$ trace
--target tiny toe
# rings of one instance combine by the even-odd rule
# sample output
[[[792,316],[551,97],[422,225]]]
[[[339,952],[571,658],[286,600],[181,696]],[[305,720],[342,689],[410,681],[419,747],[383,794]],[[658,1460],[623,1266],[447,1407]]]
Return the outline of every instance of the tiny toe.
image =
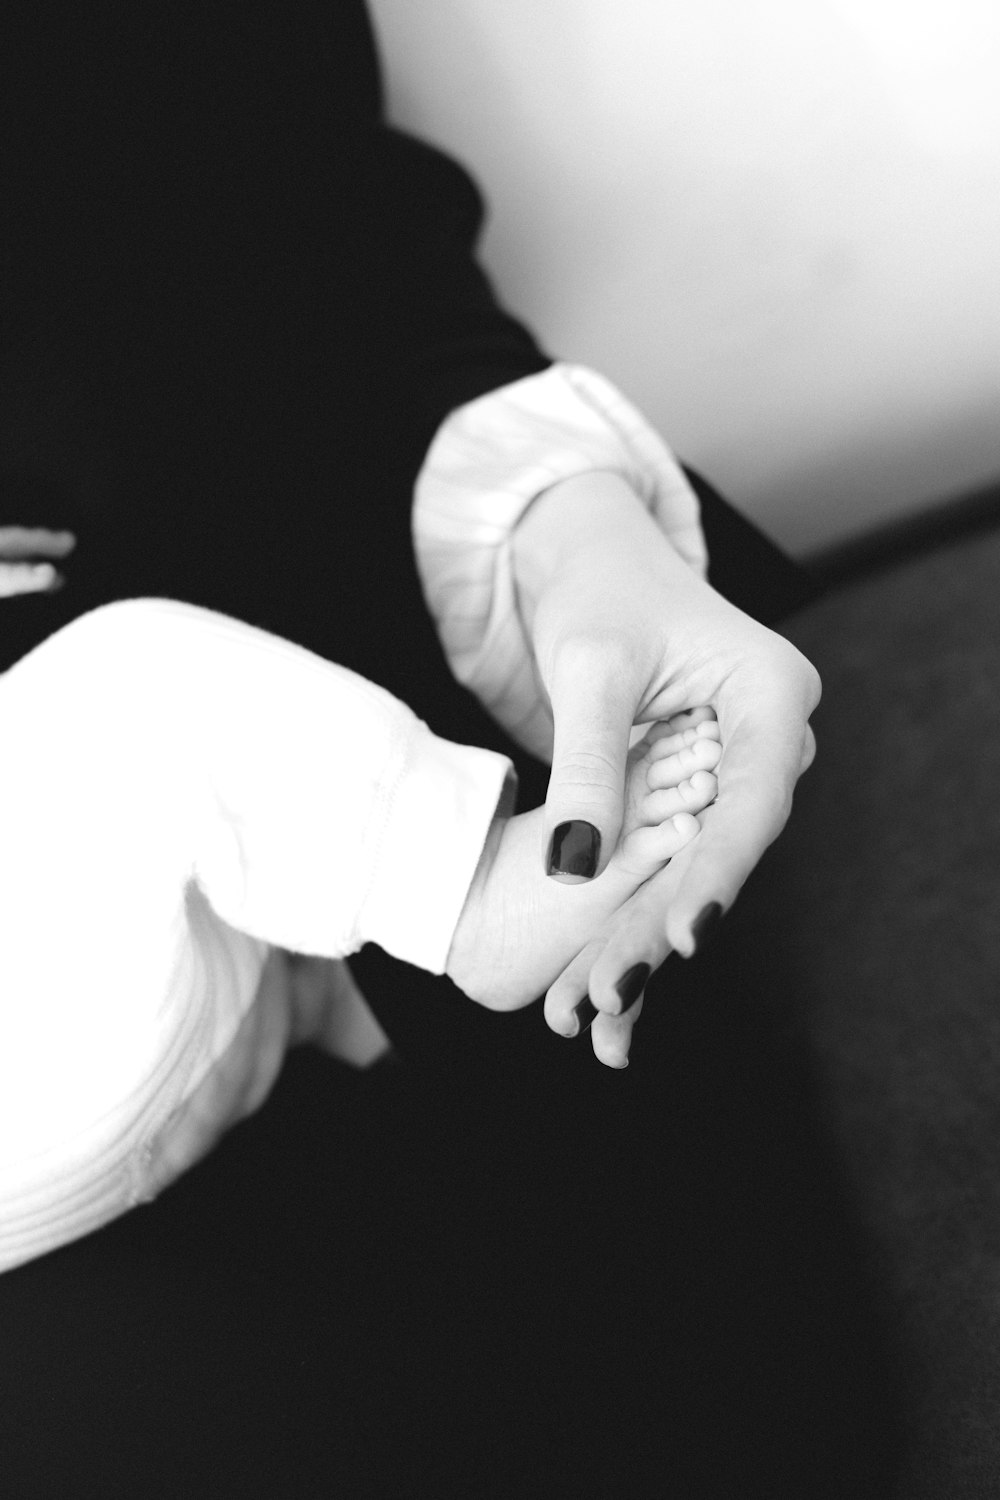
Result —
[[[718,742],[710,739],[698,739],[693,743],[684,747],[675,754],[651,762],[646,773],[647,785],[653,790],[677,785],[699,770],[708,770],[717,765],[721,757],[721,748]]]
[[[695,727],[680,731],[647,736],[648,752],[649,760],[659,760],[676,753],[687,746],[693,745],[700,736],[699,729]]]
[[[716,717],[714,710],[710,706],[704,705],[691,709],[686,709],[672,716],[667,722],[675,729],[680,729],[706,722],[714,721]]]
[[[686,782],[681,784],[680,791],[685,800],[688,812],[704,809],[716,796],[718,791],[718,781],[715,775],[706,770],[699,770]]]
[[[658,721],[648,728],[644,737],[645,743],[663,753],[662,747],[669,742],[676,742],[675,748],[686,742],[686,736],[693,735],[694,731],[692,727],[677,728],[669,721]]]
[[[684,811],[673,815],[663,821],[633,830],[623,843],[622,851],[632,871],[645,880],[688,844],[700,832],[700,826],[692,813]]]
[[[650,792],[641,804],[641,816],[644,823],[648,825],[661,824],[676,814],[690,810],[679,785]]]
[[[699,813],[714,800],[718,790],[717,778],[709,772],[699,770],[676,786],[654,791],[648,794],[641,804],[641,817],[646,824],[660,823],[681,812]]]
[[[688,770],[681,761],[681,752],[679,751],[662,759],[654,760],[647,769],[646,778],[647,784],[652,791],[675,786],[688,775]]]
[[[700,825],[695,817],[689,811],[674,815],[667,823],[661,825],[657,831],[662,839],[662,848],[669,851],[665,857],[669,858],[697,837],[701,830]]]
[[[687,757],[690,764],[696,769],[711,769],[718,764],[722,754],[722,746],[718,739],[700,737],[681,754]]]

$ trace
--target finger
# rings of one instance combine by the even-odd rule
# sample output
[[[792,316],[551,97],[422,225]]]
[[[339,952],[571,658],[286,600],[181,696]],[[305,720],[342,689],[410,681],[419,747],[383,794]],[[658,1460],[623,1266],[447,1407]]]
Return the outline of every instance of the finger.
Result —
[[[65,557],[74,547],[77,541],[72,533],[65,531],[56,532],[41,528],[27,528],[14,526],[0,528],[0,558],[12,561],[38,556],[45,557]]]
[[[607,931],[602,929],[565,968],[560,976],[548,989],[543,1005],[543,1014],[548,1027],[559,1036],[572,1040],[586,1033],[597,1013],[589,998],[588,990],[591,968],[607,940]]]
[[[678,880],[673,863],[646,881],[606,926],[591,955],[586,978],[587,992],[596,1013],[613,1016],[627,1012],[637,994],[643,992],[652,974],[659,969],[672,951],[666,933],[665,915],[676,892]]]
[[[62,577],[50,563],[10,563],[0,562],[0,598],[8,598],[29,593],[50,592],[60,587],[63,581]]]
[[[702,815],[702,832],[679,854],[672,868],[678,886],[667,916],[667,935],[672,947],[688,958],[705,940],[711,928],[729,907],[770,843],[779,835],[790,813],[794,787],[806,761],[808,728],[803,724],[783,726],[778,715],[763,714],[731,731],[724,725],[725,750],[717,770],[719,789],[715,804]]]
[[[591,1027],[591,1041],[595,1057],[606,1066],[620,1070],[628,1067],[634,1027],[641,1013],[644,998],[640,996],[627,1012],[619,1016],[611,1016],[600,1012],[595,1018]]]
[[[636,992],[634,981],[630,993],[634,996],[625,1009],[614,1015],[597,1011],[589,1001],[587,983],[593,956],[600,952],[602,939],[597,939],[581,952],[547,994],[544,1007],[545,1020],[555,1032],[580,1044],[589,1033],[595,1055],[604,1065],[619,1069],[627,1067],[634,1025],[642,1011],[644,983]],[[637,977],[642,982],[646,976],[640,973]]]
[[[554,724],[553,763],[546,800],[545,853],[547,874],[570,884],[592,879],[603,872],[617,844],[623,821],[626,770],[630,736],[636,704],[623,688],[621,672],[609,673],[607,659],[591,646],[564,652],[549,684]]]
[[[658,872],[634,893],[567,966],[546,993],[543,1010],[547,1025],[560,1036],[577,1039],[596,1019],[599,1013],[612,1018],[627,1013],[643,992],[651,974],[660,967],[671,951],[666,934],[664,915],[677,888],[671,865]]]

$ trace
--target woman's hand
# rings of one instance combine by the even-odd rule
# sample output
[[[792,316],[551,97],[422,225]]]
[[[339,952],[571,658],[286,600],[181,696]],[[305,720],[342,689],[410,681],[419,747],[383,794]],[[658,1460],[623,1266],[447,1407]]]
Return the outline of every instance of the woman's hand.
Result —
[[[611,474],[592,474],[557,485],[537,501],[514,533],[514,565],[518,602],[553,718],[552,771],[547,795],[544,856],[552,873],[586,874],[587,828],[597,831],[592,874],[600,875],[617,841],[622,819],[626,760],[632,726],[698,709],[718,717],[723,747],[717,802],[702,817],[703,832],[609,924],[593,1002],[609,1019],[613,1003],[604,982],[614,959],[660,963],[672,948],[689,957],[706,923],[729,908],[743,883],[788,818],[795,782],[814,757],[815,745],[808,721],[821,695],[817,672],[792,645],[727,602],[684,563],[622,478]],[[571,1032],[559,1003],[559,980],[546,1012],[555,1029]],[[606,1033],[603,1024],[595,1033],[595,1048]]]
[[[61,586],[63,579],[50,559],[62,559],[72,551],[75,545],[75,538],[70,532],[56,532],[41,528],[10,527],[0,527],[0,598],[28,593],[47,592]]]

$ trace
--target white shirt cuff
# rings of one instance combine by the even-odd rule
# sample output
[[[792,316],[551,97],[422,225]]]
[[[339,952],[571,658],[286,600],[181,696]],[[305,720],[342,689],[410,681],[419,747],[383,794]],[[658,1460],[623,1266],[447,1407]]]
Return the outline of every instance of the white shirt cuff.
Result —
[[[644,418],[610,382],[585,366],[558,364],[470,402],[451,414],[435,435],[416,484],[412,523],[417,565],[427,603],[452,671],[518,743],[545,761],[551,759],[551,717],[516,606],[510,540],[513,530],[533,500],[557,483],[584,473],[605,470],[624,477],[684,560],[702,577],[708,565],[696,496],[677,460]]]
[[[507,756],[439,739],[405,704],[359,675],[256,628],[194,606],[163,600],[129,600],[105,606],[73,621],[0,676],[7,800],[0,854],[0,904],[5,924],[0,951],[0,1271],[87,1233],[148,1195],[150,1150],[231,1044],[268,973],[268,945],[336,959],[372,940],[405,961],[441,974],[489,827],[514,774]]]
[[[404,769],[396,784],[380,835],[372,882],[357,925],[360,937],[373,941],[394,956],[435,974],[443,974],[453,936],[493,819],[504,795],[510,800],[515,774],[508,758],[493,751],[454,744],[433,735],[419,720],[408,745]]]

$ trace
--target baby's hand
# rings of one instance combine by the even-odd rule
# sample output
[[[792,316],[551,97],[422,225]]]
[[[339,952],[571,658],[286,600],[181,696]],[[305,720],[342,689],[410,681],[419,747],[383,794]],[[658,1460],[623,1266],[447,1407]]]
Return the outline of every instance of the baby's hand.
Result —
[[[26,528],[14,526],[0,528],[0,598],[28,593],[47,592],[59,588],[64,580],[51,561],[38,559],[60,559],[68,555],[75,547],[75,538],[70,532],[55,532],[42,528]]]
[[[544,992],[571,959],[635,891],[699,834],[697,815],[714,800],[718,786],[713,771],[721,756],[718,725],[709,720],[678,733],[671,724],[654,725],[629,753],[626,784],[625,817],[622,834],[608,866],[598,878],[571,888],[549,877],[538,856],[544,809],[493,822],[452,943],[445,972],[466,995],[491,1009],[504,1010],[524,1007]]]

